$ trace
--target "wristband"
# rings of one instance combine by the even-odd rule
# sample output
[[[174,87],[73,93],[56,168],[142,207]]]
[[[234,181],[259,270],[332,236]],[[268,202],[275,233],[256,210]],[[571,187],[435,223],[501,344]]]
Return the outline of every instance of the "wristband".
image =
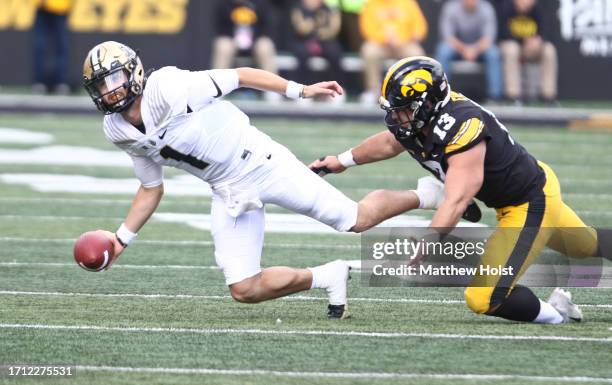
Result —
[[[117,239],[122,246],[126,247],[137,237],[137,233],[134,233],[127,228],[123,222],[115,234]]]
[[[297,83],[293,81],[289,81],[287,85],[287,86],[285,94],[288,98],[293,99],[299,99],[304,97],[303,92],[305,87],[303,84]]]
[[[346,168],[348,168],[357,165],[353,157],[352,150],[352,148],[336,156],[341,164]]]

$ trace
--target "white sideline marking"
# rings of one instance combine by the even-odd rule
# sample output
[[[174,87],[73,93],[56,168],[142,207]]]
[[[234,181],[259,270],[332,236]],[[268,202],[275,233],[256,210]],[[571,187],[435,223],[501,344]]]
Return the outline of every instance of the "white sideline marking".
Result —
[[[266,241],[263,247],[270,246],[281,248],[293,248],[316,249],[348,249],[352,250],[360,249],[360,245],[334,244],[297,243],[279,243]],[[76,239],[66,238],[36,238],[14,237],[0,237],[0,242],[17,242],[40,243],[74,243]],[[161,240],[138,240],[139,244],[163,245],[176,246],[192,245],[195,246],[212,246],[215,244],[211,241],[199,241],[187,240],[183,241]]]
[[[0,127],[0,143],[8,143],[31,144],[46,144],[51,142],[55,139],[51,134],[37,132],[21,129]]]
[[[507,374],[456,374],[446,373],[442,374],[428,373],[405,373],[383,372],[307,372],[262,370],[258,369],[252,370],[193,368],[161,368],[127,367],[93,366],[76,366],[76,370],[130,373],[152,373],[175,374],[222,375],[252,376],[295,377],[301,378],[305,377],[326,378],[379,379],[415,379],[448,380],[483,381],[512,380],[547,382],[590,383],[612,383],[612,378],[592,377],[537,376],[531,376]]]
[[[243,334],[266,335],[318,336],[372,337],[377,338],[431,338],[493,340],[531,341],[535,340],[542,341],[598,342],[605,343],[612,343],[612,337],[597,338],[593,337],[542,336],[496,335],[433,333],[376,332],[341,331],[319,330],[277,330],[255,329],[207,328],[166,328],[156,327],[152,328],[144,327],[119,327],[88,325],[56,325],[34,324],[0,324],[0,329],[31,329],[54,330],[106,331],[115,332],[173,333],[184,334]]]
[[[83,297],[112,298],[116,297],[123,298],[163,299],[207,299],[220,300],[233,299],[228,295],[203,295],[181,294],[147,294],[125,293],[88,293],[66,292],[42,292],[20,291],[4,291],[0,290],[0,295],[48,296],[69,297]],[[428,299],[398,298],[385,298],[349,297],[350,302],[369,302],[392,303],[411,303],[434,304],[464,304],[464,300]],[[293,296],[282,297],[275,300],[298,301],[327,301],[326,297],[307,296],[291,295]],[[612,304],[577,304],[582,307],[599,308],[612,308]]]

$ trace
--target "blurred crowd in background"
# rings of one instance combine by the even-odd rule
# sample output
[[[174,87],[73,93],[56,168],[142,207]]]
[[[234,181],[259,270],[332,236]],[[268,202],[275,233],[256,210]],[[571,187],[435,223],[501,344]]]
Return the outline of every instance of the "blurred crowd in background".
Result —
[[[436,25],[430,25],[416,0],[219,0],[216,8],[215,29],[212,46],[211,68],[229,68],[245,64],[277,73],[287,57],[292,59],[296,81],[307,83],[333,79],[345,85],[348,72],[360,72],[361,78],[359,101],[366,104],[376,103],[385,69],[394,61],[408,56],[427,55],[439,60],[452,83],[454,72],[453,62],[480,63],[486,82],[486,102],[520,105],[538,99],[549,105],[557,104],[557,52],[549,37],[548,17],[555,17],[542,11],[538,0],[445,0]],[[40,0],[34,31],[33,90],[40,93],[51,92],[62,94],[70,92],[65,77],[67,72],[68,38],[67,16],[72,5],[72,0]],[[438,28],[439,41],[432,52],[426,52],[422,44],[432,28]],[[537,91],[534,95],[526,92],[524,79],[529,68],[536,70]],[[264,98],[273,101],[280,97],[267,93]],[[312,58],[323,58],[318,63]],[[335,98],[340,104],[344,98]],[[53,64],[44,67],[42,63]]]

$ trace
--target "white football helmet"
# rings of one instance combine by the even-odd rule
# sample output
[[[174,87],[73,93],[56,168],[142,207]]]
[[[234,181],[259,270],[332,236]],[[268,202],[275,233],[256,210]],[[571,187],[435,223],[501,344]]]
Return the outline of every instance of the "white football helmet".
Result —
[[[129,47],[114,41],[108,41],[97,45],[89,51],[85,59],[83,67],[84,86],[98,109],[106,114],[125,111],[143,91],[145,82],[145,74],[143,65],[137,53]]]

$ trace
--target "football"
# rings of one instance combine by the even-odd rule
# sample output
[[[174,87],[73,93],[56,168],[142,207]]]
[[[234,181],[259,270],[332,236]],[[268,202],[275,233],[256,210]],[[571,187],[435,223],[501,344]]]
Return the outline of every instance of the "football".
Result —
[[[90,231],[81,235],[75,243],[73,252],[75,260],[81,267],[89,271],[99,272],[108,267],[114,256],[114,246],[112,241],[102,233],[97,231]]]

